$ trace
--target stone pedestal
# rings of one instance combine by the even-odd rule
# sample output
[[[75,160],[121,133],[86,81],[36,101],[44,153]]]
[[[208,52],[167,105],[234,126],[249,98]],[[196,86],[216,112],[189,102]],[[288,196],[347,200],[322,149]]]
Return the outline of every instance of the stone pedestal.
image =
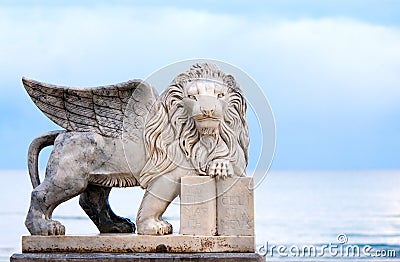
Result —
[[[58,262],[65,261],[84,262],[89,261],[106,262],[113,261],[148,262],[152,261],[167,262],[174,262],[183,261],[187,262],[192,261],[211,262],[215,261],[228,262],[260,262],[265,261],[265,258],[255,253],[180,253],[135,253],[131,254],[115,253],[70,253],[66,254],[60,253],[25,253],[23,254],[14,254],[10,259],[11,262],[26,262],[51,261]]]
[[[99,234],[101,235],[83,236],[22,236],[22,254],[14,254],[9,261],[90,261],[94,260],[99,261],[201,261],[263,261],[263,257],[255,253],[255,242],[253,236],[188,236],[180,235],[152,236],[129,234]]]
[[[22,236],[22,253],[54,253],[61,252],[84,253],[95,253],[99,252],[104,253],[135,253],[162,252],[177,253],[210,252],[214,253],[221,252],[255,252],[255,241],[253,236],[195,236],[173,235],[158,236],[127,234],[99,234],[101,235],[83,236]]]

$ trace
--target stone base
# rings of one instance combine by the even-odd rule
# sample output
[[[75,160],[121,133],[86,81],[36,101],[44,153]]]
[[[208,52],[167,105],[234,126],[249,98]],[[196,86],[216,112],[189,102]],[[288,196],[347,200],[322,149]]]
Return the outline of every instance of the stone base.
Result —
[[[152,253],[194,253],[198,252],[219,253],[228,253],[232,252],[251,253],[255,252],[255,245],[254,236],[200,236],[178,235],[155,236],[128,234],[99,234],[101,235],[83,236],[22,236],[22,252],[25,253]]]
[[[130,254],[114,253],[85,253],[81,254],[77,253],[26,253],[22,254],[14,254],[10,259],[11,262],[49,261],[61,262],[62,261],[72,261],[76,262],[91,261],[105,262],[114,261],[138,261],[142,262],[159,261],[175,261],[207,261],[242,262],[260,262],[265,261],[265,258],[255,253],[134,253]]]

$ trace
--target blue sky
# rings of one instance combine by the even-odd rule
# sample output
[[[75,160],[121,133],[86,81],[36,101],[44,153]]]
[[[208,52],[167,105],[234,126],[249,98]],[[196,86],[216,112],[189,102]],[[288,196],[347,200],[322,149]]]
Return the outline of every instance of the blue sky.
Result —
[[[121,82],[135,78],[144,78],[161,67],[183,59],[206,58],[221,60],[238,66],[255,79],[269,99],[276,121],[276,152],[272,169],[392,169],[400,167],[400,16],[400,2],[383,0],[323,1],[208,1],[87,1],[83,4],[78,1],[0,1],[0,136],[0,169],[24,169],[26,165],[26,152],[31,139],[48,130],[58,129],[32,103],[22,87],[20,79],[24,76],[51,83],[72,86],[94,86]],[[251,140],[257,142],[257,136]]]

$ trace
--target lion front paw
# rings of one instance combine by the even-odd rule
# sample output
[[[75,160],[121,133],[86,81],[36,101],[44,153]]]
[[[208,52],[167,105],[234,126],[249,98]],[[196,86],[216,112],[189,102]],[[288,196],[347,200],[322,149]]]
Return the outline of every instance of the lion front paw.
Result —
[[[160,220],[159,221],[154,219],[146,219],[146,220],[138,222],[137,223],[137,233],[141,235],[162,235],[171,234],[172,232],[172,225],[166,221]]]
[[[232,164],[228,160],[216,159],[217,160],[213,160],[210,166],[208,171],[208,175],[213,178],[213,177],[225,179],[225,178],[232,177],[234,173]]]

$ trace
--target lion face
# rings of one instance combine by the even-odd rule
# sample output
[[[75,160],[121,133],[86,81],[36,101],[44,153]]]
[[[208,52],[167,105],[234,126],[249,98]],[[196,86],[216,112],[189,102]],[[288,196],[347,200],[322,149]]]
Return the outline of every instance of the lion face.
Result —
[[[178,167],[195,170],[199,174],[206,175],[209,164],[216,159],[222,159],[233,163],[236,167],[235,173],[242,174],[247,164],[248,134],[247,122],[245,118],[246,108],[246,103],[240,87],[233,76],[224,73],[214,64],[203,63],[194,65],[187,71],[176,76],[165,91],[160,95],[155,111],[145,123],[145,134],[146,148],[150,157],[140,175],[140,184],[144,187],[156,178],[172,171]]]
[[[201,136],[208,135],[217,136],[218,130],[227,109],[227,103],[225,100],[228,88],[224,85],[215,81],[205,80],[198,80],[189,83],[186,87],[184,96],[182,101],[187,113],[187,117],[190,117],[194,122],[196,128]]]

